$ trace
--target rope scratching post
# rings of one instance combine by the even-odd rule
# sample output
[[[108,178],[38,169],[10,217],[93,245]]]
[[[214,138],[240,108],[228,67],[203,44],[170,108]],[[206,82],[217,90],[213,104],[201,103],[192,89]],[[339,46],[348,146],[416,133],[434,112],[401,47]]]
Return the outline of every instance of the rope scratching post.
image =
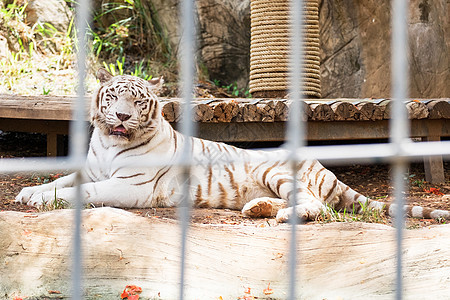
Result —
[[[287,96],[288,86],[289,56],[290,46],[290,4],[289,0],[251,0],[251,27],[250,68],[250,92],[255,97],[281,98]],[[304,83],[304,96],[312,98],[321,98],[319,38],[319,0],[304,0],[304,69],[303,73]]]

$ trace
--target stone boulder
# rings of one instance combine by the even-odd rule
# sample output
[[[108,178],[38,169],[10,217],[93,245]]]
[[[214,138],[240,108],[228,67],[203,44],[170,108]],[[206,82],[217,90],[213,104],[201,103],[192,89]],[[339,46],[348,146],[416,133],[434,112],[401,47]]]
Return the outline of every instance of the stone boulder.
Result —
[[[39,22],[44,23],[48,23],[52,25],[58,30],[62,32],[66,32],[73,14],[64,0],[30,0],[26,8],[27,21],[30,25]]]
[[[5,37],[0,34],[0,59],[8,57],[10,52],[9,49],[8,45],[8,41]]]
[[[199,54],[201,61],[207,69],[211,79],[216,79],[220,80],[222,84],[229,84],[236,83],[239,88],[244,88],[248,85],[250,60],[250,1],[232,0],[221,1],[213,0],[197,0],[198,21],[199,25],[198,32],[199,39],[198,48]]]

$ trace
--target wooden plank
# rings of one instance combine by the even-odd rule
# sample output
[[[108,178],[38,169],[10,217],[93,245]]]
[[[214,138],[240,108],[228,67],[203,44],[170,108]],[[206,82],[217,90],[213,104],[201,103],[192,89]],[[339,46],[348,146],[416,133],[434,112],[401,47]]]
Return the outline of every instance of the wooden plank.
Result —
[[[268,141],[283,141],[285,132],[285,122],[253,122],[243,123],[232,122],[230,123],[197,123],[198,130],[196,136],[206,139],[227,142]],[[387,120],[381,121],[362,121],[358,122],[348,121],[336,121],[332,122],[320,121],[309,121],[307,129],[307,139],[311,141],[340,140],[369,139],[382,139],[389,138],[389,124]],[[69,121],[5,119],[0,117],[0,128],[4,131],[47,133],[52,132],[62,135],[67,135],[69,131]],[[428,126],[438,126],[440,129],[438,133],[440,137],[446,137],[450,136],[450,123],[445,120],[411,120],[411,137],[426,137],[429,133]],[[90,124],[86,121],[86,129]],[[176,128],[176,123],[171,124]]]
[[[145,299],[177,299],[179,290],[180,242],[180,225],[172,220],[141,217],[119,209],[109,208],[83,210],[82,248],[83,256],[83,285],[86,299],[117,299],[127,284],[133,284],[142,288],[141,297]],[[185,295],[187,299],[235,299],[245,295],[244,291],[250,288],[253,296],[263,299],[268,298],[263,292],[269,284],[274,293],[268,296],[274,299],[285,299],[288,288],[287,272],[288,268],[290,225],[284,224],[268,227],[193,224],[189,229],[187,239],[186,276]],[[394,297],[395,291],[392,284],[395,277],[395,230],[385,224],[341,223],[298,225],[297,269],[299,273],[296,299],[388,299]],[[56,210],[51,212],[35,214],[8,211],[0,213],[0,256],[1,292],[4,299],[12,299],[16,296],[35,298],[52,298],[51,290],[59,291],[58,298],[70,298],[71,283],[70,276],[71,264],[70,247],[73,224],[73,210]],[[441,225],[428,228],[406,231],[403,240],[404,286],[407,299],[447,299],[450,292],[450,266],[448,260],[450,225]]]
[[[72,105],[76,98],[75,97],[61,96],[29,96],[7,95],[0,95],[0,118],[36,119],[57,120],[72,120]],[[90,100],[90,97],[86,97],[86,112],[88,112]]]

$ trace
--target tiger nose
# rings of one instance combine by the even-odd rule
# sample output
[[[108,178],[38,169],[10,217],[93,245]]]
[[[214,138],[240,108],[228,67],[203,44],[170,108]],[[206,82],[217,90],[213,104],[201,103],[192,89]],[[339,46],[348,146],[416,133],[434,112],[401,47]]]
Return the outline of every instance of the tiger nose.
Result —
[[[130,119],[131,115],[127,114],[121,113],[116,112],[116,115],[119,120],[123,122],[129,119]]]

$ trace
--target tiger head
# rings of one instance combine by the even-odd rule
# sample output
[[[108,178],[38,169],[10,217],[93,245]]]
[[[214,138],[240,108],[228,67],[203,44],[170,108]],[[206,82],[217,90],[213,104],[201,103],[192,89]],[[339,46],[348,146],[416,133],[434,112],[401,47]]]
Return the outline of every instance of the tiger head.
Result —
[[[91,121],[93,125],[101,130],[103,134],[108,136],[122,143],[126,143],[134,140],[144,135],[155,131],[161,121],[161,108],[158,100],[156,94],[163,84],[163,79],[159,78],[153,79],[148,81],[137,77],[127,75],[113,76],[106,70],[102,68],[97,71],[97,77],[100,82],[100,86],[94,96],[91,106]]]

